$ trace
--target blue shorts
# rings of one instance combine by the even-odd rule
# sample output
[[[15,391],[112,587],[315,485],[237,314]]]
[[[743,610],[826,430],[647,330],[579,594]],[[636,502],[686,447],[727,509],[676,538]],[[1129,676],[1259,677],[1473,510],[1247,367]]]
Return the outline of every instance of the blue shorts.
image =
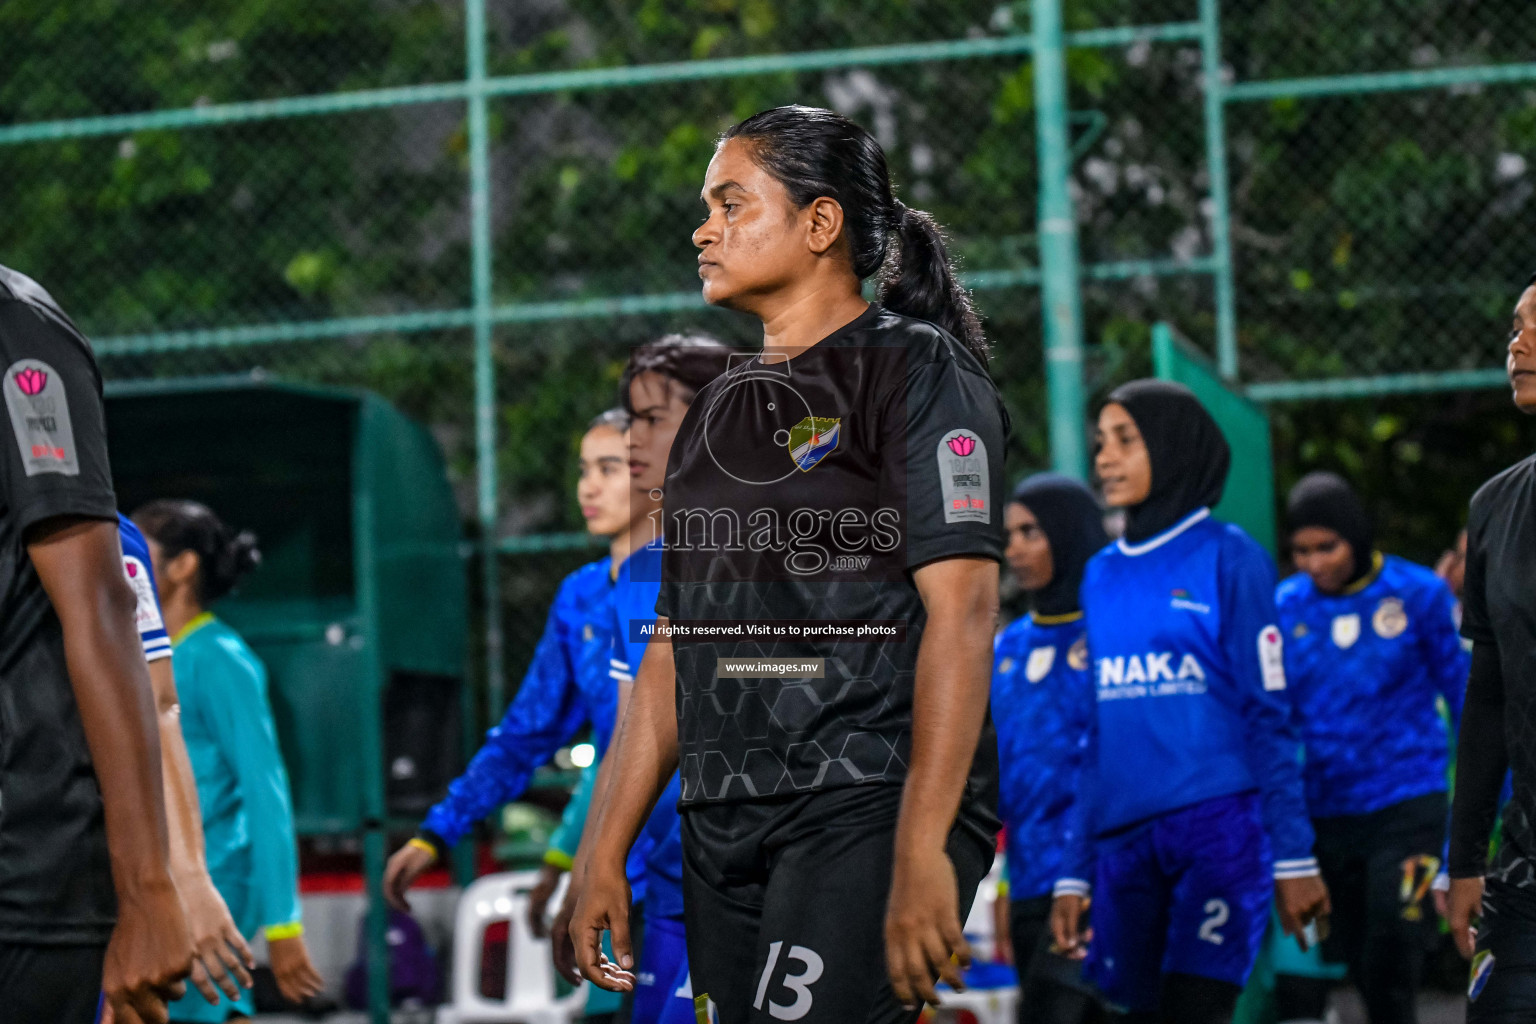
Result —
[[[684,923],[680,920],[672,918],[646,918],[630,1024],[695,1024],[696,1017],[689,973]]]
[[[1180,973],[1245,985],[1262,943],[1273,895],[1271,854],[1257,793],[1214,798],[1165,814],[1124,832],[1098,841],[1092,916],[1093,933],[1085,973],[1110,1002],[1132,1012],[1154,1012],[1158,1007],[1163,975]]]

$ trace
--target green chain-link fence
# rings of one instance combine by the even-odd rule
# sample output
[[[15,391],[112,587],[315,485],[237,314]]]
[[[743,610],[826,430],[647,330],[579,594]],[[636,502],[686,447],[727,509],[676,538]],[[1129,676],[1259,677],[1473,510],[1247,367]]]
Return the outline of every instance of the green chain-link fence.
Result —
[[[108,381],[253,372],[374,388],[432,427],[448,455],[466,515],[501,551],[483,597],[502,608],[508,650],[490,664],[521,668],[559,575],[592,552],[575,540],[573,449],[582,423],[610,403],[627,349],[663,331],[696,326],[750,343],[753,325],[700,306],[689,239],[703,167],[723,126],[760,108],[791,101],[831,105],[868,125],[886,146],[902,194],[948,225],[996,346],[995,368],[1016,422],[1014,466],[1050,461],[1038,247],[1037,88],[1030,4],[939,0],[467,0],[212,0],[128,5],[86,0],[9,0],[0,14],[0,259],[45,283],[96,341]],[[1520,0],[1067,0],[1064,15],[1071,186],[1080,254],[1085,392],[1146,368],[1149,323],[1170,319],[1265,399],[1479,386],[1498,380],[1511,290],[1528,274],[1536,166],[1536,22]]]

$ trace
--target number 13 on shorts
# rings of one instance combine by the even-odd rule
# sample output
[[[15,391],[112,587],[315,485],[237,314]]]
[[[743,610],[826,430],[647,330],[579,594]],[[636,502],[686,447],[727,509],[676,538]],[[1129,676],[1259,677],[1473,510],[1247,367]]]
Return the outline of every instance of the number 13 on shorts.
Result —
[[[756,993],[753,1005],[754,1009],[763,1010],[767,998],[767,1011],[776,1020],[795,1021],[804,1017],[811,1009],[813,1002],[811,987],[823,975],[824,965],[822,957],[811,949],[798,945],[791,946],[784,955],[785,969],[779,985],[793,995],[793,1002],[783,1003],[768,998],[784,943],[777,941],[770,943],[768,957]],[[797,962],[801,968],[797,973],[790,973],[791,962]]]

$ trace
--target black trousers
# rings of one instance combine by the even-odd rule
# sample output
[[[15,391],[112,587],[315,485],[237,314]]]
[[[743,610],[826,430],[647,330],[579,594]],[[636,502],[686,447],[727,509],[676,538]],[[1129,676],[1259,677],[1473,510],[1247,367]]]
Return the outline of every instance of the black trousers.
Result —
[[[893,869],[895,825],[902,789],[896,785],[846,788],[773,802],[685,809],[683,815],[684,887],[688,952],[694,998],[715,1004],[721,1024],[776,1024],[787,1020],[809,1024],[909,1024],[920,1011],[902,1008],[890,983],[885,960],[884,923]],[[957,878],[960,917],[963,921],[995,854],[994,818],[962,812],[945,846]]]
[[[1517,1024],[1536,1020],[1536,889],[1517,887],[1490,877],[1485,884],[1481,919],[1477,926],[1477,944],[1472,968],[1467,1024]]]
[[[1365,815],[1315,819],[1316,853],[1332,902],[1331,934],[1324,944],[1324,958],[1345,964],[1365,1004],[1371,1024],[1417,1024],[1416,995],[1426,954],[1435,940],[1436,916],[1431,899],[1431,883],[1439,870],[1447,812],[1445,793],[1414,798]]]
[[[95,1024],[99,1013],[105,945],[35,945],[0,943],[0,1022],[7,1024]]]
[[[1019,985],[1018,1024],[1096,1024],[1103,1019],[1103,1013],[1092,989],[1081,977],[1082,962],[1051,952],[1053,941],[1049,924],[1052,900],[1050,895],[1011,902],[1009,908],[1009,927]]]

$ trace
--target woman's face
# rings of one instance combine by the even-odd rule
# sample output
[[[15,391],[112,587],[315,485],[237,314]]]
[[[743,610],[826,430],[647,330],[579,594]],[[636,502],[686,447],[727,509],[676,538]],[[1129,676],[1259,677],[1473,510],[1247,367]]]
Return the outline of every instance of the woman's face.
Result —
[[[1528,414],[1536,414],[1536,285],[1524,291],[1515,309],[1511,335],[1508,343],[1507,370],[1517,408]]]
[[[1326,594],[1336,594],[1343,590],[1354,573],[1355,569],[1353,549],[1338,532],[1325,527],[1309,526],[1295,531],[1291,537],[1292,558],[1297,569],[1310,577],[1318,590]]]
[[[668,456],[675,436],[690,403],[682,398],[684,388],[658,373],[646,372],[637,375],[630,384],[631,424],[628,433],[628,463],[632,484],[642,493],[660,490],[664,485]]]
[[[195,598],[197,591],[197,577],[200,567],[200,558],[194,551],[184,551],[173,558],[167,559],[162,545],[146,533],[145,538],[151,559],[151,565],[155,578],[157,595],[162,605],[169,604],[184,591]]]
[[[699,248],[698,265],[704,299],[709,303],[751,312],[758,298],[779,292],[804,277],[815,262],[835,245],[841,233],[843,211],[832,199],[819,199],[802,210],[795,207],[784,187],[753,160],[749,143],[733,138],[719,147],[709,165],[701,196],[707,208],[706,220],[693,232],[692,242]]]
[[[1130,507],[1141,503],[1150,495],[1152,481],[1150,456],[1136,423],[1124,407],[1116,403],[1110,403],[1100,412],[1096,434],[1095,470],[1100,482],[1106,504],[1112,507]]]
[[[581,441],[577,495],[588,532],[600,536],[612,536],[627,528],[630,520],[632,487],[628,464],[627,444],[625,434],[609,426],[599,426],[589,431]]]
[[[1011,570],[1022,588],[1027,591],[1038,591],[1050,584],[1054,574],[1053,558],[1048,538],[1031,511],[1026,506],[1012,501],[1005,508],[1005,527],[1007,538],[1005,557]]]

